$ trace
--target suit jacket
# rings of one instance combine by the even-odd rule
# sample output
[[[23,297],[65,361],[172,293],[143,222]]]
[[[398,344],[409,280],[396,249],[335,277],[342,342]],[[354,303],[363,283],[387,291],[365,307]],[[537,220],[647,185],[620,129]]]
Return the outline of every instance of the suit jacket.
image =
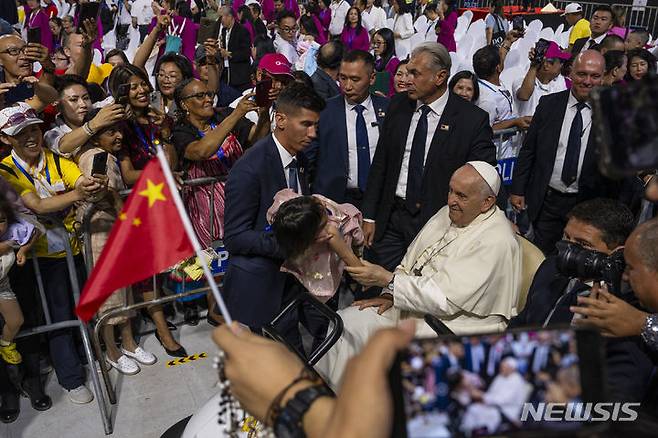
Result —
[[[511,189],[512,194],[524,196],[528,211],[530,221],[535,221],[541,209],[553,170],[563,121],[565,114],[570,91],[566,90],[561,92],[547,95],[541,98],[521,148],[514,168]],[[598,168],[598,155],[595,140],[595,133],[591,129],[580,175],[578,181],[579,190],[578,194],[579,202],[597,197],[616,197],[618,190],[617,185],[602,175]]]
[[[589,42],[590,37],[585,37],[583,38],[577,39],[572,47],[571,53],[573,57],[574,56],[580,53],[587,42],[588,40]],[[595,43],[591,48],[591,49],[598,50],[599,46],[600,45]]]
[[[227,50],[232,53],[229,62],[228,81],[229,85],[239,87],[250,82],[251,72],[251,53],[250,44],[251,38],[248,30],[237,21],[233,25],[229,36],[229,40],[227,46]]]
[[[346,104],[343,96],[339,95],[328,100],[327,105],[321,114],[319,124],[319,135],[313,146],[318,149],[315,167],[315,178],[313,182],[312,191],[323,195],[339,203],[345,202],[345,195],[349,173],[348,142],[348,136],[346,122]],[[372,102],[376,116],[380,135],[386,112],[388,108],[389,100],[383,97],[371,95]]]
[[[464,99],[451,93],[448,99],[437,129],[434,133],[425,163],[421,189],[420,226],[424,225],[438,210],[446,204],[450,178],[455,170],[471,160],[482,160],[496,166],[496,150],[492,140],[492,131],[487,113]],[[377,223],[375,239],[379,239],[384,232],[395,200],[395,194],[412,116],[416,108],[416,101],[409,98],[405,92],[393,97],[390,103],[370,170],[367,187],[362,206],[364,218],[374,219]]]
[[[274,196],[278,191],[287,187],[284,171],[278,150],[271,134],[256,143],[239,159],[231,170],[226,184],[225,223],[224,243],[230,255],[230,262],[226,273],[224,293],[229,311],[235,319],[254,328],[259,328],[264,324],[270,322],[281,308],[286,274],[280,272],[280,267],[285,257],[268,225],[266,218],[266,212],[272,204]],[[298,155],[300,185],[304,194],[309,193],[305,170],[306,162],[302,154]]]
[[[607,398],[614,401],[641,401],[644,397],[653,368],[652,360],[642,350],[642,343],[639,337],[605,338],[605,359],[607,371]],[[549,257],[540,266],[533,280],[525,307],[519,315],[511,320],[508,328],[531,327],[537,327],[542,325],[557,301],[562,296],[569,279],[558,272],[557,268],[556,257]],[[569,294],[560,302],[546,327],[569,324],[573,316],[569,309],[569,305],[576,305],[576,294]],[[621,296],[632,304],[637,301],[634,296]]]
[[[317,94],[325,100],[325,101],[333,97],[341,94],[339,86],[336,83],[330,76],[319,67],[318,67],[311,77],[312,83],[313,81],[313,86]]]

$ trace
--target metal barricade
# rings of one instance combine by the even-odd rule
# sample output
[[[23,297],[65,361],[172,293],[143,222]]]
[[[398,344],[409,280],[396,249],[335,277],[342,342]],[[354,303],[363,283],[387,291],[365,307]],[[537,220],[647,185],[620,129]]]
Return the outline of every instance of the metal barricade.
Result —
[[[517,156],[521,145],[523,134],[516,127],[493,131],[493,141],[496,147],[497,169],[500,175],[502,183],[505,185],[511,184],[512,175]]]
[[[95,323],[92,334],[92,342],[98,361],[102,379],[111,405],[117,402],[116,393],[110,377],[108,365],[104,358],[100,342],[100,335],[103,327],[109,319],[138,310],[152,306],[166,304],[180,299],[207,292],[211,289],[207,286],[162,297],[158,296],[158,288],[154,287],[155,296],[152,300],[113,309],[103,314]],[[82,223],[85,264],[89,274],[93,268],[94,263],[91,245],[91,219],[97,211],[97,204],[91,204],[85,212]],[[220,177],[203,177],[182,181],[182,187],[197,187],[207,185],[211,185],[209,214],[210,218],[210,234],[214,235],[214,224],[213,220],[215,213],[214,205],[215,197],[214,185],[224,182],[225,176]],[[104,417],[105,434],[109,435],[114,431],[103,397],[101,411]],[[119,192],[122,197],[127,197],[130,193],[131,189]]]
[[[57,322],[53,323],[50,314],[38,260],[36,257],[31,257],[34,264],[36,281],[40,296],[42,308],[46,322],[45,325],[30,328],[20,331],[16,339],[50,332],[67,328],[79,328],[81,335],[86,358],[89,365],[94,395],[98,404],[104,429],[106,434],[110,434],[112,429],[110,419],[110,415],[106,408],[105,399],[95,365],[92,347],[87,329],[87,325],[78,319]],[[69,239],[65,239],[66,262],[74,300],[76,304],[79,302],[80,294],[80,288],[72,250]],[[68,237],[69,235],[62,224],[62,228]]]

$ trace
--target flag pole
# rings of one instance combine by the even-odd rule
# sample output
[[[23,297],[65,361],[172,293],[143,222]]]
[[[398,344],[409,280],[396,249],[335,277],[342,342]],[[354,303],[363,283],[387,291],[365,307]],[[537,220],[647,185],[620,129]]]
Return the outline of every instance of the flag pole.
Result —
[[[206,262],[206,255],[203,251],[188,215],[185,209],[168,162],[163,149],[159,143],[157,146],[157,157],[161,165],[166,181],[183,224],[187,235],[191,242],[195,252],[201,263],[200,263],[211,290],[219,307],[221,313],[226,323],[230,325],[232,321],[227,308],[212,274]]]

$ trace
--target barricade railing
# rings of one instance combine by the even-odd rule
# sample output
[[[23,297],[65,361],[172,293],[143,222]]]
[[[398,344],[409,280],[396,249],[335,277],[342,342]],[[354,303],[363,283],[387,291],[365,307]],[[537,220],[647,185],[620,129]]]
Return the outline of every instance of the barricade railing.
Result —
[[[92,344],[97,357],[101,374],[110,404],[113,405],[117,403],[116,392],[110,377],[108,364],[104,359],[100,341],[100,335],[104,326],[109,319],[148,307],[166,304],[184,298],[208,292],[211,289],[207,286],[165,296],[159,296],[159,287],[154,287],[154,298],[135,304],[114,308],[104,313],[97,319],[92,332]],[[93,268],[94,264],[91,242],[91,222],[94,214],[98,211],[97,204],[91,203],[87,209],[82,219],[81,229],[85,252],[84,250],[85,264],[89,274]],[[215,195],[214,186],[225,181],[225,176],[217,177],[204,177],[185,180],[181,182],[182,187],[197,187],[211,185],[209,204],[209,216],[210,236],[214,234],[214,219],[215,211],[214,207]],[[111,434],[114,430],[108,414],[103,417],[106,435]],[[125,198],[130,194],[131,189],[120,191],[121,196]],[[101,411],[104,415],[108,411],[103,397]],[[215,277],[223,277],[222,273]],[[154,286],[156,281],[154,276]]]
[[[50,332],[67,328],[79,328],[83,343],[83,347],[87,361],[89,365],[89,371],[92,382],[93,390],[100,412],[104,430],[107,435],[111,433],[111,426],[110,415],[106,408],[105,400],[97,370],[88,331],[87,325],[78,319],[73,319],[65,321],[52,322],[38,259],[37,257],[33,256],[32,261],[34,265],[34,270],[42,308],[46,324],[41,326],[33,327],[22,330],[17,334],[16,339]],[[79,302],[80,292],[80,286],[78,282],[78,275],[73,256],[73,252],[70,244],[68,231],[62,225],[59,226],[67,237],[64,241],[64,245],[66,254],[66,261],[73,297],[76,304]]]

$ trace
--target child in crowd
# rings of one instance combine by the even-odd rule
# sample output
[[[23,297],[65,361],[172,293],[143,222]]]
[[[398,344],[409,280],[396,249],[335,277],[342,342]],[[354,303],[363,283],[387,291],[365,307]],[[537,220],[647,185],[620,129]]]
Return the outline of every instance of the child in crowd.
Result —
[[[294,275],[306,289],[324,303],[334,295],[339,286],[345,266],[363,266],[353,249],[360,253],[364,240],[362,229],[362,217],[360,211],[351,204],[338,204],[320,195],[301,196],[289,189],[284,189],[275,194],[273,206],[267,211],[267,217],[277,240],[287,257],[281,269]]]
[[[20,266],[24,266],[29,252],[37,234],[35,226],[17,215],[5,195],[0,193],[0,313],[4,321],[0,342],[0,357],[9,364],[18,364],[22,362],[22,357],[16,349],[16,345],[13,341],[23,323],[23,313],[11,288],[8,276],[9,271],[15,262]],[[17,248],[17,253],[13,251]]]

